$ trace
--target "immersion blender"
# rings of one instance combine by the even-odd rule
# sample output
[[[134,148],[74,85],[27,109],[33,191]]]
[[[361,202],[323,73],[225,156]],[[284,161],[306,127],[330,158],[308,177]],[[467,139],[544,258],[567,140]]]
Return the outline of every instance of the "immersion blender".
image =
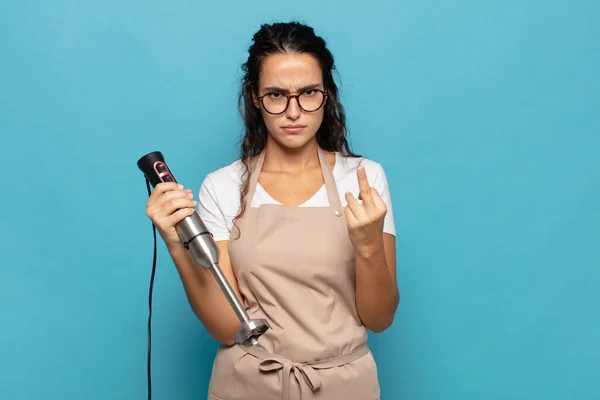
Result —
[[[184,246],[191,256],[196,265],[210,270],[229,302],[235,313],[241,322],[241,326],[235,336],[235,343],[250,347],[258,343],[258,338],[271,327],[265,319],[250,319],[238,298],[223,274],[218,264],[219,258],[219,250],[212,236],[196,211],[191,215],[186,217],[174,226]],[[153,187],[162,182],[177,182],[167,166],[161,152],[156,151],[147,154],[138,160],[137,165]]]

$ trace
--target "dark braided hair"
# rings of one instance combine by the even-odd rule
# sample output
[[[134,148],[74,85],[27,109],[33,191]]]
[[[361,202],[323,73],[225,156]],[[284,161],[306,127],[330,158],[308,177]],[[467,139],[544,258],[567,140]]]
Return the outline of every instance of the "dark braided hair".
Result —
[[[333,78],[333,73],[335,69],[333,56],[328,49],[324,40],[315,34],[313,28],[298,22],[263,24],[253,37],[253,43],[249,48],[247,61],[241,66],[244,73],[239,100],[239,108],[245,125],[244,134],[240,143],[240,158],[244,165],[243,181],[240,193],[240,209],[238,214],[234,219],[234,223],[244,214],[246,207],[244,200],[249,188],[250,159],[264,151],[267,141],[268,133],[260,111],[253,103],[253,92],[258,98],[258,89],[259,75],[262,61],[269,55],[281,53],[311,54],[316,57],[322,70],[324,86],[328,96],[325,106],[323,121],[316,134],[317,143],[323,149],[330,152],[338,152],[346,156],[359,157],[351,151],[347,139],[347,130],[344,109],[338,97],[338,89]]]

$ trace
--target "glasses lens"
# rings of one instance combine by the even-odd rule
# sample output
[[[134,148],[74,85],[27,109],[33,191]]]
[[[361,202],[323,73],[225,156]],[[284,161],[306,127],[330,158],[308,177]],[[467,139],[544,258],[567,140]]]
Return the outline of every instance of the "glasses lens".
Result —
[[[316,90],[309,90],[299,95],[299,101],[301,108],[308,112],[315,111],[319,109],[323,103],[324,98],[324,94],[320,91]]]
[[[275,114],[283,113],[286,108],[288,100],[287,97],[282,94],[278,93],[270,93],[263,97],[262,101],[263,105],[267,112]]]

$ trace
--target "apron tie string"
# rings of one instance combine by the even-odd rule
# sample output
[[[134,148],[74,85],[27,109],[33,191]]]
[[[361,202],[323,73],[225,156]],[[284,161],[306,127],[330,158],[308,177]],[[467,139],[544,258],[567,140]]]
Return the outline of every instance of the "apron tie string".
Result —
[[[302,396],[304,399],[304,387],[307,386],[313,393],[322,386],[322,381],[314,369],[309,365],[282,360],[271,357],[267,357],[259,365],[260,370],[265,372],[282,370],[283,374],[283,381],[282,400],[289,400],[289,381],[292,371],[301,389]]]
[[[316,391],[324,384],[315,369],[326,369],[344,365],[356,360],[365,355],[370,351],[366,344],[349,354],[329,359],[314,362],[304,363],[293,362],[256,347],[247,348],[244,346],[238,346],[248,353],[261,360],[259,364],[259,369],[264,372],[268,372],[282,370],[282,400],[290,400],[290,381],[292,372],[300,387],[301,395],[301,399],[306,399],[305,393],[308,394],[306,387],[312,392]]]

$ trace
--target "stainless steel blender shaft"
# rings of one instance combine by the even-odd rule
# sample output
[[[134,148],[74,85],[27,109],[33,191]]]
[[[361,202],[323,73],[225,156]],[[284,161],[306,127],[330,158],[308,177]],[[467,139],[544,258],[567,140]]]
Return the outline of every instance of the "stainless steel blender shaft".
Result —
[[[181,239],[196,265],[210,270],[228,300],[236,315],[241,322],[241,326],[235,337],[235,342],[249,347],[254,345],[258,342],[257,338],[267,331],[270,327],[267,321],[263,319],[259,319],[251,320],[248,316],[240,301],[231,287],[218,264],[219,258],[219,250],[212,236],[196,211],[192,215],[185,218],[176,225],[176,229]]]

